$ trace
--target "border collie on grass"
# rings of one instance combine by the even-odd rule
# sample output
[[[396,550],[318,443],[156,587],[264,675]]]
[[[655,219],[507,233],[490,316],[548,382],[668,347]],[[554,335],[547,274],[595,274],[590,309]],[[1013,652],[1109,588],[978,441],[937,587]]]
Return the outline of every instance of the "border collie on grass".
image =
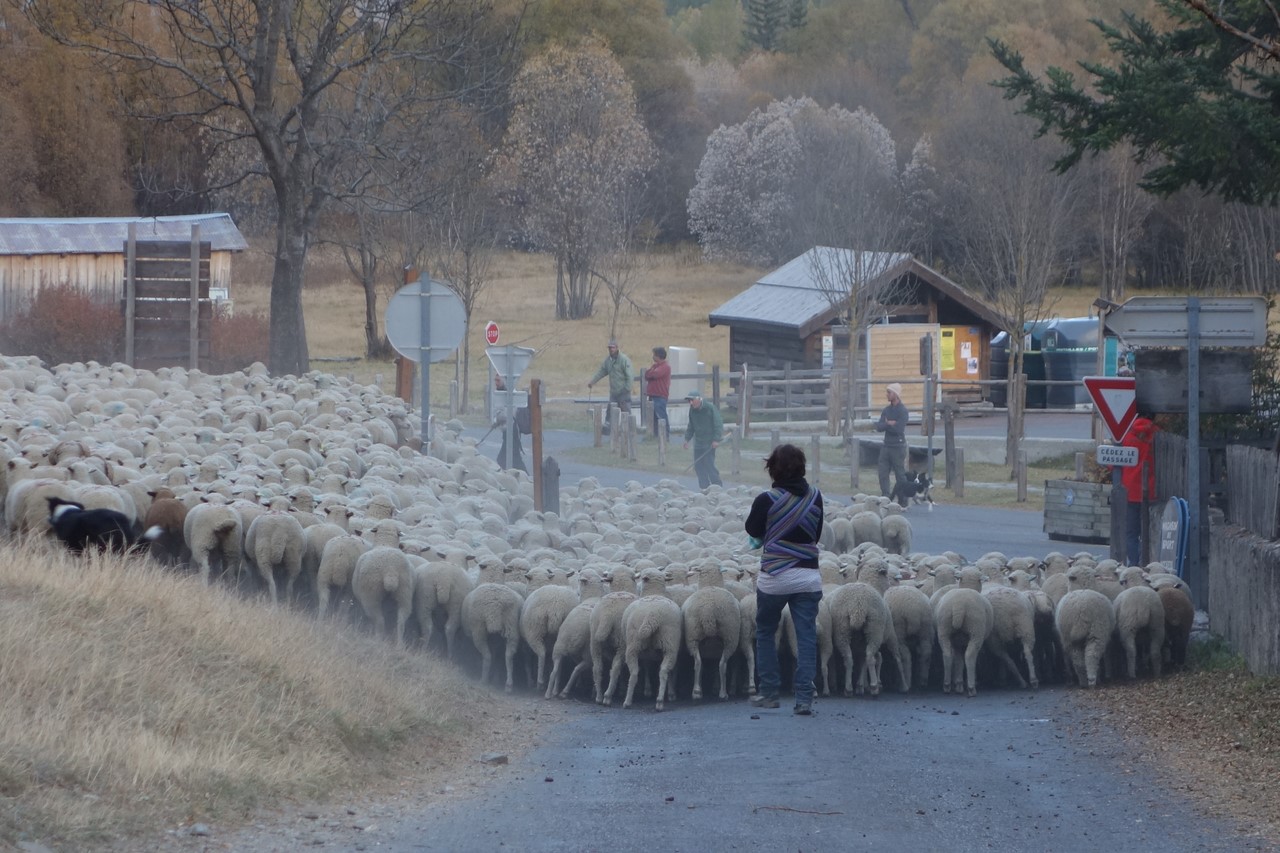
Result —
[[[123,513],[109,509],[87,509],[80,503],[49,496],[49,522],[59,540],[71,551],[77,554],[92,546],[101,551],[111,550],[123,554],[141,543],[150,542],[163,534],[163,528],[157,525],[150,528],[139,537],[135,536],[128,519]]]

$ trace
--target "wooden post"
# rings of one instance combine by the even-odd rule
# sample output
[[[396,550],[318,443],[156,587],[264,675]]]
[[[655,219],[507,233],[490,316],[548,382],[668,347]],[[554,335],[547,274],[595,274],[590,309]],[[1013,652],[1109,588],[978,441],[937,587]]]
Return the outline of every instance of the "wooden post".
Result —
[[[811,444],[810,454],[811,458],[810,465],[812,472],[812,482],[814,486],[818,486],[820,482],[820,472],[821,468],[820,455],[821,442],[819,435],[815,434],[811,436]]]
[[[841,433],[840,414],[841,409],[840,396],[840,384],[837,376],[833,373],[829,378],[827,395],[828,417],[828,434],[834,436]]]
[[[742,368],[740,383],[740,397],[741,401],[740,422],[744,438],[749,434],[751,415],[752,393],[752,386],[747,366],[744,361]]]
[[[603,445],[601,409],[593,406],[588,409],[592,421],[593,429],[593,447],[599,448]]]
[[[450,381],[449,400],[449,405],[448,410],[450,419],[456,418],[458,414],[459,404],[459,382],[455,379]]]
[[[792,420],[791,409],[793,400],[792,393],[792,369],[791,362],[789,361],[784,364],[783,408],[786,412],[785,419],[788,423]]]
[[[779,429],[775,428],[770,430],[770,449],[771,451],[781,444],[780,433]]]
[[[134,366],[135,356],[135,325],[136,269],[136,222],[129,222],[127,228],[125,283],[125,363]]]
[[[1078,481],[1084,481],[1085,459],[1085,453],[1081,452],[1077,452],[1075,455],[1075,474],[1074,479]]]
[[[1027,501],[1028,497],[1028,460],[1026,450],[1019,449],[1017,459],[1017,502],[1022,503]]]
[[[739,476],[741,472],[741,451],[742,439],[741,426],[740,424],[732,430],[730,437],[731,445],[731,468],[730,472],[732,476]]]
[[[613,453],[618,453],[620,442],[620,428],[619,407],[614,403],[609,403],[607,410],[607,421],[609,425],[610,433],[610,448]]]
[[[718,364],[712,366],[712,401],[717,410],[720,410],[721,400],[720,375],[720,369]]]
[[[540,512],[544,511],[545,505],[543,491],[544,474],[542,453],[543,448],[542,407],[541,399],[542,385],[541,379],[535,378],[530,380],[528,404],[532,431],[532,461],[534,509]],[[451,395],[456,394],[457,384],[455,380],[452,384]],[[514,436],[516,441],[520,441],[518,428]]]
[[[189,347],[189,369],[194,370],[199,369],[199,358],[200,260],[200,228],[199,224],[193,224],[191,228],[190,279],[189,332],[190,336]]]
[[[667,422],[664,418],[657,421],[657,461],[659,466],[665,467],[666,463],[667,441]]]
[[[856,493],[860,486],[860,460],[861,452],[860,441],[856,435],[850,434],[850,451],[849,455],[850,465],[850,487],[852,492]]]
[[[956,459],[955,474],[953,479],[952,490],[956,498],[964,498],[965,473],[964,458],[964,451],[963,447],[957,447],[955,453]]]
[[[625,423],[625,442],[627,451],[626,456],[628,460],[633,462],[637,460],[636,442],[636,427],[634,417],[628,412],[624,419]]]
[[[952,401],[943,405],[944,444],[945,452],[945,486],[950,488],[955,478],[956,464],[955,423],[956,405]]]

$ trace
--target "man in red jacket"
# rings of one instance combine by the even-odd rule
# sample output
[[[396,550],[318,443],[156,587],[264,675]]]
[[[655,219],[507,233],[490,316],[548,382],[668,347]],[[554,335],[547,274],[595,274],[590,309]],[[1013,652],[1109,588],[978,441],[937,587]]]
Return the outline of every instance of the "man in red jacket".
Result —
[[[1121,482],[1125,490],[1127,499],[1125,532],[1126,560],[1127,565],[1140,565],[1141,555],[1142,506],[1144,501],[1154,501],[1156,497],[1155,490],[1154,463],[1152,450],[1157,426],[1146,417],[1137,417],[1121,442],[1122,446],[1135,448],[1138,453],[1138,464],[1121,470]]]
[[[667,412],[667,404],[669,396],[671,368],[667,360],[667,352],[664,346],[653,347],[653,364],[643,372],[642,377],[645,382],[645,393],[652,403],[653,419],[653,435],[657,438],[659,421],[666,423],[666,440],[670,441],[670,428]]]

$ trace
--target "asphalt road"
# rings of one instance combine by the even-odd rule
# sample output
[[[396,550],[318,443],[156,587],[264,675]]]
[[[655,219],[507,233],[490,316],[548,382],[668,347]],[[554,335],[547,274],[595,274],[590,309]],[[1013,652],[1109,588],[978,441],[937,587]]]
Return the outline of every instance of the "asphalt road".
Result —
[[[658,715],[647,707],[625,710],[580,703],[538,749],[509,765],[478,795],[436,808],[380,833],[378,848],[391,851],[670,851],[749,850],[841,851],[861,850],[988,851],[1187,851],[1267,849],[1226,822],[1197,814],[1195,806],[1133,761],[1123,742],[1074,709],[1068,689],[988,692],[971,699],[938,694],[819,700],[812,718],[793,717],[789,709],[756,712],[740,700],[693,705],[684,701]]]

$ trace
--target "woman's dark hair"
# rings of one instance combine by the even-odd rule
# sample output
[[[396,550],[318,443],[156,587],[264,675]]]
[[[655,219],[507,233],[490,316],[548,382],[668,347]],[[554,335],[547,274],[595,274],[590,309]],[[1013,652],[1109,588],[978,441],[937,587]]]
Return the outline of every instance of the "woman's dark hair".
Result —
[[[805,476],[806,464],[806,458],[804,452],[793,444],[782,444],[775,448],[765,461],[764,466],[774,482],[787,482],[801,479]]]
[[[667,352],[665,347],[659,346],[653,348],[653,354],[661,359],[665,359],[667,356]]]

